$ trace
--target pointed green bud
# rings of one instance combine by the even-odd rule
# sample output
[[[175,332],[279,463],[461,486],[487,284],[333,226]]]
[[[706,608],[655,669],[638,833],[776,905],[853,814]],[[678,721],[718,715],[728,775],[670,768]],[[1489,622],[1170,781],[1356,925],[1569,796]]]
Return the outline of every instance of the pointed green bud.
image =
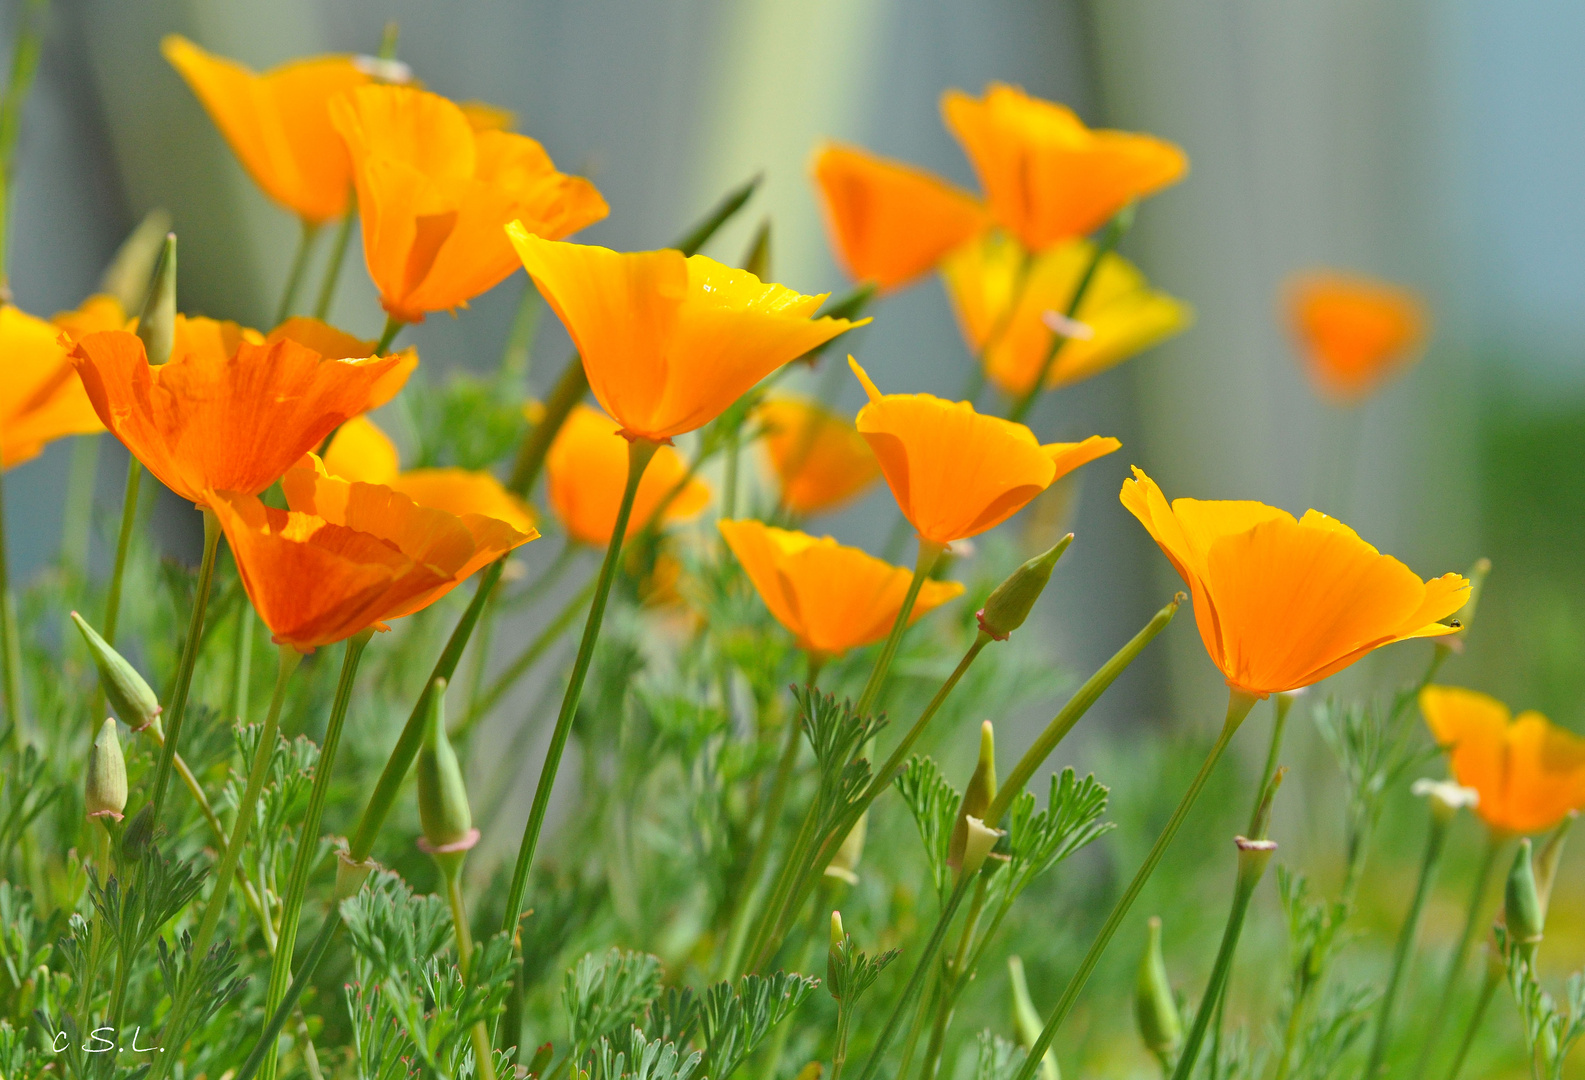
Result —
[[[167,233],[152,275],[141,312],[136,332],[144,344],[148,361],[151,365],[160,365],[169,361],[173,349],[176,312],[176,275],[177,267],[176,234]]]
[[[839,947],[845,936],[841,915],[839,910],[833,910],[831,914],[829,943],[831,948]]]
[[[771,273],[771,224],[768,216],[762,222],[755,232],[741,267],[762,281],[768,281]]]
[[[992,723],[988,719],[982,723],[979,755],[975,771],[972,775],[961,802],[948,850],[948,865],[957,870],[962,865],[968,834],[967,819],[973,817],[983,820],[997,793],[994,736]]]
[[[417,758],[416,775],[421,829],[420,847],[434,856],[448,878],[460,868],[464,855],[479,839],[478,829],[473,828],[470,808],[460,765],[447,735],[444,704],[446,684],[444,679],[437,678],[428,697],[422,744]]]
[[[839,849],[825,869],[824,875],[843,881],[849,885],[856,885],[859,879],[856,873],[856,869],[861,859],[867,833],[868,812],[865,811],[851,829]]]
[[[143,301],[155,266],[171,226],[171,215],[161,208],[149,211],[123,242],[101,278],[98,292],[115,297],[124,312],[129,314],[140,308]]]
[[[114,821],[122,821],[128,797],[128,786],[125,761],[118,737],[115,718],[107,718],[102,725],[89,752],[85,798],[85,811],[88,818],[108,818]]]
[[[1555,829],[1535,858],[1533,864],[1541,913],[1544,920],[1548,910],[1550,896],[1557,872],[1565,840],[1579,814],[1578,810],[1570,810]]]
[[[1143,1042],[1150,1051],[1165,1060],[1178,1050],[1183,1040],[1182,1023],[1166,972],[1161,941],[1161,921],[1159,917],[1151,917],[1147,925],[1147,941],[1136,979],[1135,1002],[1136,1017]]]
[[[71,617],[87,644],[94,661],[106,699],[116,714],[134,732],[141,731],[157,722],[161,709],[153,690],[132,665],[102,638],[77,612],[73,611]]]
[[[1544,910],[1539,896],[1532,858],[1532,844],[1528,837],[1520,841],[1515,860],[1506,883],[1504,913],[1509,935],[1513,941],[1534,951],[1534,947],[1542,940],[1544,927]]]
[[[1012,990],[1013,1022],[1019,1045],[1028,1051],[1038,1039],[1043,1027],[1043,1021],[1032,1000],[1028,987],[1023,965],[1019,956],[1011,954],[1008,958],[1009,982]],[[1049,1047],[1041,1063],[1042,1080],[1060,1080],[1060,1072],[1054,1050]]]
[[[992,592],[976,617],[981,630],[996,641],[1004,640],[1024,623],[1049,581],[1056,564],[1075,536],[1070,532],[1048,551],[1022,564]]]

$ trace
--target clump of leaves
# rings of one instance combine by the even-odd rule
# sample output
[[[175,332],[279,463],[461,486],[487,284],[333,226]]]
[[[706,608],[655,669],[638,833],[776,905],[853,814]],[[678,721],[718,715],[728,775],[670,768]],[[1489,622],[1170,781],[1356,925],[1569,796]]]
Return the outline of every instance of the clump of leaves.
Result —
[[[961,796],[931,757],[915,755],[898,775],[894,782],[917,827],[939,898],[944,903],[952,887],[953,873],[947,862],[948,847],[961,800]]]
[[[602,955],[587,954],[565,975],[563,1000],[568,1016],[572,1061],[581,1062],[588,1051],[598,1040],[630,1029],[660,992],[661,968],[659,959],[652,955],[613,948]]]
[[[735,986],[729,982],[716,983],[703,993],[700,1003],[700,1029],[705,1045],[702,1073],[714,1080],[728,1080],[771,1030],[793,1013],[819,984],[819,979],[779,970],[771,976],[743,975]]]
[[[677,1043],[659,1038],[647,1040],[642,1029],[632,1026],[624,1039],[616,1040],[602,1036],[594,1050],[587,1074],[588,1080],[691,1080],[700,1065],[703,1054],[699,1051],[685,1054]]]
[[[1545,1080],[1562,1080],[1564,1065],[1573,1046],[1585,1033],[1585,972],[1576,972],[1568,978],[1565,987],[1565,1004],[1560,1008],[1556,1000],[1542,988],[1534,972],[1532,957],[1500,925],[1496,930],[1499,950],[1506,964],[1509,985],[1519,1010],[1534,1075]]]

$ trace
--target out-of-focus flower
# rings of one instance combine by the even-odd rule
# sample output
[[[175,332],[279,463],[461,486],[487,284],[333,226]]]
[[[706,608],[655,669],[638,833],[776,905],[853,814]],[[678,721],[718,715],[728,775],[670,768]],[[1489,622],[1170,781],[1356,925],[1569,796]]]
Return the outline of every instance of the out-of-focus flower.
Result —
[[[993,82],[980,99],[953,89],[942,97],[943,118],[972,163],[995,218],[1033,252],[1094,231],[1129,202],[1149,195],[1180,179],[1187,172],[1188,158],[1178,146],[1147,134],[1090,129],[1067,107],[1032,97],[1016,87]]]
[[[162,40],[162,52],[190,86],[247,171],[269,197],[310,223],[318,224],[346,213],[352,183],[351,168],[345,147],[331,125],[328,106],[332,98],[371,81],[351,56],[337,55],[295,60],[258,75],[235,61],[213,55],[179,35],[169,35]]]
[[[764,429],[762,444],[781,485],[783,505],[801,516],[834,508],[868,488],[880,476],[880,468],[873,453],[852,422],[809,399],[788,395],[767,398],[755,412]]]
[[[88,297],[76,309],[55,313],[50,322],[74,340],[90,333],[106,330],[132,329],[132,322],[118,299],[114,296],[98,292]]]
[[[368,416],[357,416],[348,420],[337,429],[322,457],[323,464],[330,474],[351,482],[386,484],[395,479],[401,469],[398,447]]]
[[[1027,394],[1052,348],[1054,334],[1047,316],[1066,312],[1080,280],[1093,257],[1093,245],[1083,239],[1057,245],[1034,259],[1022,288],[1018,285],[1025,253],[1017,242],[1004,234],[992,234],[951,254],[942,265],[942,276],[966,341],[976,356],[984,352],[985,375],[1006,394]],[[1153,289],[1140,271],[1120,255],[1108,254],[1102,259],[1075,316],[1089,336],[1070,336],[1059,348],[1046,376],[1045,389],[1072,384],[1104,371],[1186,328],[1194,317],[1189,305]]]
[[[595,398],[629,435],[660,442],[707,424],[770,372],[864,321],[812,317],[826,295],[807,296],[700,255],[686,257],[674,250],[622,254],[600,247],[548,241],[515,223],[508,230],[526,269],[577,345]]]
[[[1305,687],[1343,669],[1375,649],[1397,641],[1455,633],[1457,626],[1440,622],[1462,608],[1470,592],[1467,578],[1451,573],[1425,582],[1399,560],[1381,554],[1345,525],[1311,509],[1299,520],[1284,511],[1255,501],[1176,500],[1169,506],[1158,486],[1137,467],[1133,478],[1123,483],[1121,502],[1139,519],[1192,591],[1196,621],[1207,651],[1232,688],[1260,698]]]
[[[66,436],[103,430],[103,426],[68,359],[60,327],[27,314],[8,304],[0,307],[0,360],[4,374],[0,381],[0,467],[7,469],[37,457],[48,442]]]
[[[724,538],[772,615],[794,636],[800,648],[829,657],[884,639],[894,624],[909,588],[912,572],[825,537],[776,528],[754,520],[724,520],[718,523]],[[964,592],[960,582],[924,580],[909,623]]]
[[[546,464],[548,502],[570,537],[603,549],[611,540],[628,472],[628,444],[616,422],[585,405],[571,412],[548,452]],[[642,529],[663,502],[681,483],[682,487],[661,515],[662,523],[692,519],[708,505],[711,489],[696,477],[683,482],[689,469],[680,455],[669,446],[660,446],[649,463],[638,486],[624,541]]]
[[[457,103],[474,132],[493,131],[511,132],[515,128],[516,114],[511,110],[478,100],[470,100]]]
[[[1515,718],[1505,704],[1487,695],[1459,687],[1432,685],[1421,690],[1418,704],[1435,739],[1449,754],[1451,769],[1459,784],[1479,792],[1474,811],[1493,829],[1503,833],[1530,834],[1543,832],[1557,826],[1570,811],[1585,808],[1585,740],[1554,724],[1538,711],[1526,711]]]
[[[607,216],[608,206],[589,180],[558,172],[539,143],[525,136],[501,130],[475,130],[463,110],[445,98],[410,87],[368,86],[335,99],[330,115],[351,156],[358,195],[366,264],[388,314],[403,322],[421,322],[427,312],[456,309],[505,279],[517,265],[501,227],[515,220],[535,234],[563,237]]]
[[[70,355],[99,418],[159,480],[179,495],[203,506],[209,490],[257,495],[346,420],[390,400],[412,368],[412,358],[398,355],[358,359],[328,358],[290,338],[263,343],[256,332],[212,321],[179,318],[171,363],[150,366],[142,341],[133,332],[111,331],[89,334],[77,342]]]
[[[881,394],[864,370],[850,357],[849,362],[868,394],[869,402],[858,414],[855,426],[871,447],[903,513],[923,539],[943,545],[980,534],[1008,519],[1058,478],[1095,459],[1121,448],[1116,438],[1092,436],[1080,442],[1041,445],[1025,425],[977,413],[968,402],[949,402],[928,394]]]
[[[1414,360],[1428,335],[1429,319],[1424,303],[1413,291],[1382,281],[1330,272],[1314,272],[1294,277],[1286,291],[1287,315],[1313,380],[1321,391],[1341,403],[1356,402],[1371,393],[1391,374]]]
[[[827,144],[816,150],[812,167],[832,248],[843,267],[854,280],[872,282],[884,291],[901,288],[933,270],[945,255],[986,228],[990,220],[984,207],[976,198],[926,171],[841,144]]]

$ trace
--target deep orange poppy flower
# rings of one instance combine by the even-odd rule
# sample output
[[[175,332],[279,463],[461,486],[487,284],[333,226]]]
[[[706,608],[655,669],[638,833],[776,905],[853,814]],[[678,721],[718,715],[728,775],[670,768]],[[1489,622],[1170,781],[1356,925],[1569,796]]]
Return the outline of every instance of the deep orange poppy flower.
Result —
[[[1462,687],[1427,685],[1418,696],[1421,710],[1436,741],[1449,752],[1451,768],[1458,783],[1479,793],[1475,810],[1492,829],[1505,833],[1530,834],[1546,831],[1559,824],[1569,811],[1585,808],[1585,740],[1552,723],[1538,711],[1527,711],[1514,718],[1506,705],[1492,697]]]
[[[1313,379],[1322,392],[1341,402],[1354,402],[1369,394],[1394,372],[1412,361],[1427,337],[1429,320],[1424,303],[1410,290],[1385,282],[1328,272],[1316,272],[1296,277],[1287,288],[1287,315]]]
[[[845,145],[826,144],[815,151],[812,167],[831,244],[845,271],[855,280],[872,282],[885,291],[901,288],[934,269],[944,256],[985,229],[990,219],[984,207],[976,198],[926,171]]]
[[[1093,232],[1129,202],[1155,192],[1183,177],[1189,162],[1181,148],[1150,135],[1088,128],[1068,107],[1031,97],[1017,87],[993,82],[980,99],[953,89],[942,96],[944,121],[965,150],[979,178],[994,217],[1031,251],[1041,251],[1056,243]]]
[[[404,322],[422,322],[426,312],[455,309],[505,279],[518,265],[501,228],[514,219],[536,234],[559,239],[607,216],[607,203],[588,180],[558,172],[539,143],[525,136],[501,130],[475,131],[462,109],[444,97],[411,88],[381,85],[364,87],[331,102],[331,120],[344,139],[353,163],[367,266],[387,313]]]
[[[310,223],[319,224],[346,213],[352,182],[351,167],[346,150],[330,123],[328,104],[332,98],[372,81],[349,55],[332,55],[292,61],[259,75],[237,62],[211,54],[179,35],[169,35],[162,40],[162,52],[187,82],[250,175],[269,197]]]
[[[801,516],[837,507],[868,488],[881,475],[878,461],[852,422],[809,399],[786,394],[765,399],[755,413],[764,430],[762,444],[781,485],[783,505]]]
[[[992,234],[953,253],[942,264],[942,276],[966,340],[976,356],[986,351],[987,342],[996,335],[984,359],[985,375],[1004,392],[1015,395],[1027,393],[1046,360],[1054,337],[1046,314],[1067,312],[1076,286],[1093,258],[1093,245],[1081,239],[1058,245],[1037,256],[1021,289],[1018,280],[1025,255],[1020,245],[1008,235]],[[1102,259],[1074,318],[1090,332],[1089,338],[1072,336],[1060,346],[1044,382],[1047,389],[1068,385],[1102,372],[1186,328],[1192,320],[1192,310],[1180,300],[1151,289],[1143,274],[1124,258],[1111,253]],[[1009,317],[1008,307],[1018,301]]]
[[[0,307],[0,361],[5,375],[0,380],[0,467],[8,469],[38,456],[47,443],[64,436],[100,431],[104,427],[74,373],[59,326],[27,314],[8,304]]]
[[[866,320],[810,318],[826,297],[804,295],[700,255],[686,257],[674,250],[622,254],[600,247],[548,241],[515,223],[507,229],[526,269],[577,345],[595,398],[628,434],[662,442],[708,423],[770,372]]]
[[[1170,507],[1157,485],[1137,467],[1133,479],[1124,482],[1120,499],[1145,527],[1192,591],[1196,621],[1207,651],[1232,688],[1260,697],[1307,687],[1343,669],[1375,649],[1400,640],[1454,633],[1458,627],[1440,621],[1457,612],[1469,598],[1469,581],[1456,573],[1424,581],[1400,561],[1380,553],[1345,525],[1311,509],[1298,521],[1285,511],[1254,501],[1175,500]]]
[[[831,656],[884,639],[895,622],[910,586],[912,573],[828,537],[816,538],[803,532],[780,529],[752,520],[722,520],[717,525],[771,614],[793,635],[801,649]],[[910,625],[926,613],[964,592],[961,582],[925,580],[909,619]]]
[[[579,406],[569,415],[546,456],[547,500],[570,537],[601,548],[610,543],[628,473],[628,445],[615,421],[586,406]],[[685,479],[688,465],[676,451],[665,445],[658,448],[639,483],[624,540],[633,537],[650,519],[665,498]],[[682,521],[696,516],[708,505],[711,493],[705,482],[693,477],[662,513],[662,522]]]
[[[90,334],[78,341],[70,354],[98,417],[156,477],[181,496],[203,506],[210,489],[257,495],[344,421],[384,402],[401,387],[396,374],[411,370],[412,358],[397,355],[362,359],[327,358],[292,339],[259,342],[257,332],[209,320],[179,319],[171,363],[150,366],[142,341],[133,332],[113,331]]]
[[[1008,519],[1063,475],[1122,446],[1116,438],[1092,436],[1078,443],[1040,444],[1025,425],[977,413],[968,402],[949,402],[928,394],[881,394],[864,370],[849,356],[849,361],[870,399],[857,416],[856,428],[869,444],[904,515],[923,539],[943,545],[980,534]]]

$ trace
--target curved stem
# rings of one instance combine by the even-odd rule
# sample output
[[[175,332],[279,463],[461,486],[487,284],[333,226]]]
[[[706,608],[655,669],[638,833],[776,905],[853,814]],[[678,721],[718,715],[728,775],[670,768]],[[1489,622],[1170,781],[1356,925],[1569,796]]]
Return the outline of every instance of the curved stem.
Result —
[[[1274,718],[1271,739],[1246,832],[1250,836],[1255,835],[1260,813],[1266,790],[1274,776],[1282,745],[1287,717],[1294,699],[1292,695],[1281,693],[1274,696]]]
[[[354,192],[349,195],[349,206],[342,218],[334,237],[329,258],[314,309],[314,317],[323,321],[327,319],[336,292],[354,224],[357,218],[356,196]]]
[[[165,728],[166,740],[157,763],[152,799],[153,815],[158,822],[177,750],[194,668],[203,638],[204,620],[211,589],[218,546],[222,534],[218,520],[213,512],[205,507],[203,511],[204,529],[204,549],[191,613],[170,706],[161,719],[168,721]]]
[[[919,539],[919,550],[913,575],[902,605],[862,692],[854,711],[857,716],[865,716],[873,706],[891,666],[904,632],[907,628],[922,585],[944,550],[945,545],[921,537]]]
[[[108,590],[102,636],[108,645],[114,646],[117,630],[120,603],[126,562],[135,525],[141,478],[143,470],[140,461],[129,454],[123,501],[122,516]]]
[[[394,316],[388,315],[380,338],[374,349],[374,355],[385,355],[398,335],[406,324]]]
[[[300,238],[275,316],[274,325],[278,326],[284,322],[291,313],[302,284],[314,241],[318,232],[318,225],[303,219]]]
[[[1463,930],[1449,963],[1436,1009],[1424,1031],[1424,1041],[1415,1071],[1417,1077],[1425,1076],[1449,1014],[1468,954],[1482,923],[1481,916],[1490,879],[1506,837],[1496,832],[1491,832],[1470,893]]]

